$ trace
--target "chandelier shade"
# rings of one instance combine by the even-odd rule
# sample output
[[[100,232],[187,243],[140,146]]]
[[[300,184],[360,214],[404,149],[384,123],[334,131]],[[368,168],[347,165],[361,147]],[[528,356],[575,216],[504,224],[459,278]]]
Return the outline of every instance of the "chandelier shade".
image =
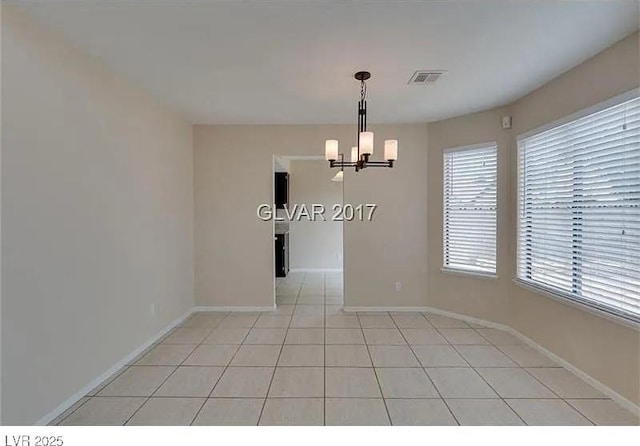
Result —
[[[359,153],[358,152],[358,148],[357,146],[353,146],[351,150],[351,162],[353,163],[357,162]]]
[[[384,159],[388,161],[393,161],[397,160],[398,146],[398,141],[396,140],[387,140],[385,141],[384,152]]]
[[[341,170],[336,173],[336,174],[332,179],[331,181],[336,182],[342,182],[344,173],[342,170]]]
[[[373,132],[368,131],[364,131],[360,133],[360,154],[364,154],[371,155],[373,154],[374,140],[374,136]]]
[[[325,143],[325,156],[326,160],[331,161],[336,161],[338,158],[339,148],[339,144],[337,140],[327,140]]]

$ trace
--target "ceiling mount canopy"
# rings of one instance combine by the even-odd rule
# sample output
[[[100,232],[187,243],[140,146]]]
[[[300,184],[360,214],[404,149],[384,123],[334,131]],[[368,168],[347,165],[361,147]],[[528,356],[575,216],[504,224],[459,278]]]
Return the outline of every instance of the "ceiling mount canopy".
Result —
[[[371,73],[367,71],[360,71],[356,73],[355,73],[354,77],[355,79],[360,81],[363,82],[367,80],[371,77]]]
[[[373,155],[374,143],[374,136],[373,132],[367,131],[367,106],[366,95],[367,91],[366,82],[371,76],[371,73],[367,71],[359,71],[353,76],[356,80],[360,81],[361,91],[358,107],[357,124],[358,128],[357,133],[357,145],[351,148],[350,161],[344,161],[344,154],[339,153],[339,144],[337,140],[326,140],[325,145],[325,157],[329,162],[331,168],[337,167],[344,171],[344,167],[354,167],[356,172],[368,167],[387,167],[392,168],[397,158],[398,144],[398,140],[386,140],[384,146],[384,161],[374,161],[369,159]]]

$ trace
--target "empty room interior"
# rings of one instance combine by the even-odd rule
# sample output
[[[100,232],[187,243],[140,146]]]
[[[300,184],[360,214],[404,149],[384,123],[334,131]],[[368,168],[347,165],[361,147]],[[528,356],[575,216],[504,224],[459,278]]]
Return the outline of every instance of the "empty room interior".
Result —
[[[638,425],[640,413],[640,58],[638,1],[244,1],[8,1],[1,2],[1,424],[5,426],[338,426],[567,426]]]

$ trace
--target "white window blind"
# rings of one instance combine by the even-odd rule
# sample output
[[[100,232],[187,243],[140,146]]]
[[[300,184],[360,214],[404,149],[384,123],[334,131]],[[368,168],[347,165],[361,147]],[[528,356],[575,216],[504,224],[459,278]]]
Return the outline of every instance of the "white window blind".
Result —
[[[636,321],[640,321],[640,99],[634,98],[551,129],[519,140],[519,207],[518,240],[518,279],[538,286],[575,301]]]
[[[493,143],[468,148],[452,149],[444,152],[444,188],[443,243],[443,264],[445,268],[484,273],[496,273],[496,195],[497,169],[497,145]]]

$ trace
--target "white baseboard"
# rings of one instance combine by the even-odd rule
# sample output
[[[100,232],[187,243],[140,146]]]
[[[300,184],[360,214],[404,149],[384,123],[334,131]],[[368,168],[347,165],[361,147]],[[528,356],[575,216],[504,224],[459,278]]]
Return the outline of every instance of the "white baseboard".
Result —
[[[34,425],[46,425],[62,414],[90,392],[113,375],[119,370],[128,364],[173,329],[183,322],[193,313],[193,309],[173,321],[159,332],[115,364],[76,393],[47,414],[38,420]]]
[[[84,397],[92,390],[108,379],[120,369],[125,366],[158,341],[170,331],[182,323],[192,314],[196,312],[268,312],[275,311],[276,307],[275,306],[253,307],[242,306],[234,307],[223,307],[201,306],[193,308],[180,317],[173,321],[139,347],[130,353],[84,387],[36,422],[35,425],[46,425],[58,417]]]
[[[560,365],[610,398],[625,408],[640,417],[640,406],[631,401],[604,384],[555,354],[538,344],[534,341],[511,327],[506,325],[431,307],[355,307],[351,306],[342,308],[346,312],[401,312],[405,311],[434,313],[464,321],[478,324],[508,332],[519,338],[528,345]]]
[[[430,307],[427,312],[461,320],[468,322],[486,326],[486,327],[493,328],[500,330],[511,332],[513,330],[509,326],[495,322],[456,313],[448,311]]]
[[[601,382],[589,375],[572,364],[553,353],[513,328],[507,327],[507,331],[520,339],[528,345],[557,363],[613,400],[637,416],[640,416],[640,406],[629,400]]]
[[[344,312],[426,312],[431,310],[427,307],[409,307],[405,306],[401,307],[376,307],[354,306],[344,306],[343,309]]]
[[[375,307],[353,306],[345,306],[342,311],[349,312],[423,312],[437,314],[469,322],[475,323],[502,330],[510,330],[510,327],[497,323],[455,313],[427,306],[413,307],[404,306],[402,307]]]
[[[288,271],[291,272],[343,272],[343,268],[292,268]]]
[[[379,307],[345,306],[342,311],[349,312],[425,312],[437,314],[509,332],[539,352],[562,366],[610,398],[636,415],[640,416],[640,406],[631,401],[599,381],[516,330],[506,325],[431,307]],[[174,328],[182,323],[192,314],[196,312],[264,312],[275,311],[276,307],[275,306],[251,307],[244,306],[236,307],[223,307],[201,306],[193,308],[177,319],[172,322],[142,345],[133,351],[50,412],[37,421],[35,425],[46,425],[58,417],[94,389],[154,344]]]
[[[275,304],[272,306],[198,306],[193,308],[192,312],[272,312],[276,310]]]

